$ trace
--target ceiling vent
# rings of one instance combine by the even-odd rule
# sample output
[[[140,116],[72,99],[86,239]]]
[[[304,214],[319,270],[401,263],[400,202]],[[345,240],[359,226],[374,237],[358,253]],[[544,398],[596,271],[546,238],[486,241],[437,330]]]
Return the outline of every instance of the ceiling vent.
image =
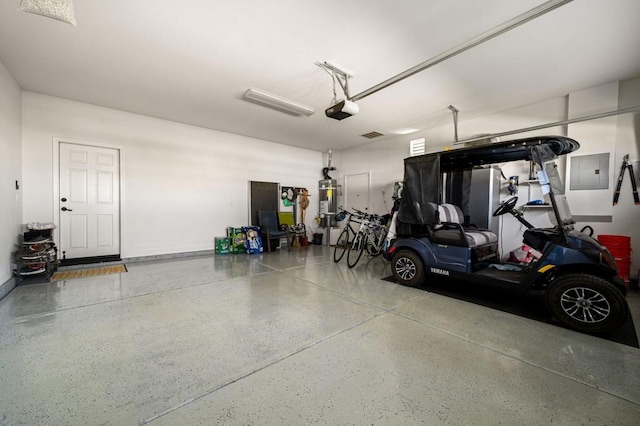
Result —
[[[383,136],[383,134],[376,131],[374,131],[360,135],[362,136],[369,139],[377,138],[378,137]]]
[[[425,138],[421,138],[419,139],[415,139],[410,141],[410,156],[412,156],[421,155],[426,153],[426,140]]]

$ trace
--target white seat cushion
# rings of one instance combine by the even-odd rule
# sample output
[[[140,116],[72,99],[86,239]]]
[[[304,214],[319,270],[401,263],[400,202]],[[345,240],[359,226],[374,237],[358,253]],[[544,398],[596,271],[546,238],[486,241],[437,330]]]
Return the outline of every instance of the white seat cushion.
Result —
[[[468,245],[468,247],[476,247],[492,243],[497,243],[498,239],[496,234],[489,230],[473,228],[464,228],[465,233]],[[460,225],[464,223],[464,217],[463,213],[459,207],[455,205],[446,203],[438,206],[439,218],[441,223],[455,223]],[[444,230],[436,228],[439,238],[456,239],[456,235],[460,235],[458,230]]]
[[[486,244],[493,243],[498,241],[497,235],[491,231],[486,230],[474,229],[465,229],[466,238],[469,243],[469,247],[474,247]]]
[[[440,222],[445,222],[461,224],[464,222],[464,216],[461,210],[458,206],[451,204],[444,203],[438,206],[438,209]]]

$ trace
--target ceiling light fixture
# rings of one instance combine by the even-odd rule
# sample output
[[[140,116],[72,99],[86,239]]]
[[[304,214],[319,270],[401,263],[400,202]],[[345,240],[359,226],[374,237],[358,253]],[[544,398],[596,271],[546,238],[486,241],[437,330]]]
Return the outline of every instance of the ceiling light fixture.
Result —
[[[71,0],[21,0],[19,7],[20,11],[31,13],[43,16],[67,23],[75,26],[76,24],[72,2]]]
[[[283,111],[296,115],[301,115],[310,116],[314,114],[315,110],[312,108],[296,102],[255,88],[249,88],[244,95],[245,98],[277,109]]]
[[[406,135],[420,131],[418,130],[420,129],[412,128],[402,128],[389,132],[396,135]]]

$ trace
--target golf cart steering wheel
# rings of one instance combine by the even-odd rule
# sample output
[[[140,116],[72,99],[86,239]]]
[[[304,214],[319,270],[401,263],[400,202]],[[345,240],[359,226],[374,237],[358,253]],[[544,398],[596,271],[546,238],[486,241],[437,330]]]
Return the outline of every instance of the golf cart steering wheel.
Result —
[[[493,213],[494,217],[502,215],[507,213],[511,211],[515,206],[518,199],[518,198],[519,197],[515,196],[511,198],[502,203]]]

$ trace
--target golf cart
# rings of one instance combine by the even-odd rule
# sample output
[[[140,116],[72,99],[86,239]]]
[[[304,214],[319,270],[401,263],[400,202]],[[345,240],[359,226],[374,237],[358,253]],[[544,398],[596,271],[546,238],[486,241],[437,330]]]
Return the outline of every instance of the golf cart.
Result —
[[[618,328],[626,321],[629,311],[625,298],[626,290],[611,253],[595,239],[575,229],[564,192],[564,188],[554,160],[579,148],[579,144],[570,138],[550,136],[522,139],[416,156],[405,159],[404,187],[397,218],[396,238],[384,254],[391,262],[392,273],[398,283],[409,286],[418,286],[428,277],[455,279],[476,284],[482,284],[522,294],[534,289],[544,291],[546,304],[551,314],[565,326],[585,333],[604,333]],[[536,228],[516,209],[517,197],[509,198],[493,212],[493,217],[510,213],[526,227],[523,238],[525,244],[542,254],[529,264],[501,262],[497,235],[490,230],[474,227],[468,214],[473,170],[493,164],[529,159],[537,169],[538,179],[557,226],[550,228]]]

